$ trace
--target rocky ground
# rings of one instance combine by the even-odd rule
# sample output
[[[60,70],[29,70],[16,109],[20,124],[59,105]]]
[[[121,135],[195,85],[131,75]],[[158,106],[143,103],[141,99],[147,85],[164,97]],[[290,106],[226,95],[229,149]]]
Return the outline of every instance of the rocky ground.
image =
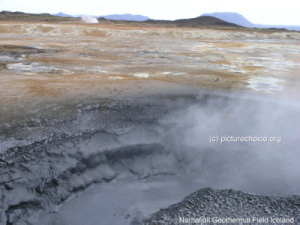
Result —
[[[215,188],[232,188],[254,193],[297,194],[299,170],[296,162],[298,150],[295,146],[299,129],[299,68],[300,34],[296,32],[225,30],[146,26],[115,23],[86,24],[71,22],[52,23],[22,22],[18,23],[1,21],[0,26],[0,174],[0,224],[36,224],[40,212],[59,213],[58,206],[78,193],[96,184],[117,181],[117,177],[130,176],[141,180],[156,176],[174,176],[180,174],[199,173],[208,186]],[[194,216],[198,214],[210,216],[219,215],[247,216],[253,213],[257,216],[299,217],[299,197],[295,195],[276,197],[266,197],[246,194],[236,191],[203,189],[189,196],[181,202],[155,214],[148,219],[135,219],[132,223],[176,223],[178,215]],[[259,158],[261,147],[248,145],[240,151],[240,146],[232,145],[227,157],[220,153],[221,145],[212,147],[208,143],[208,132],[214,133],[229,130],[236,134],[258,131],[258,127],[266,134],[272,133],[283,137],[286,141],[279,147],[264,145],[265,152],[272,153],[270,158],[263,154]],[[241,157],[246,163],[236,163],[235,156]],[[254,163],[260,171],[250,169]],[[203,151],[194,155],[200,145]],[[204,199],[207,203],[205,211],[202,206]],[[237,210],[245,205],[248,210]],[[227,206],[228,210],[216,210]],[[282,166],[278,172],[278,163]],[[228,165],[235,165],[232,170]],[[282,183],[277,181],[283,177]],[[57,224],[63,224],[61,219]]]
[[[219,223],[224,224],[258,224],[260,218],[263,224],[296,224],[300,223],[299,204],[300,201],[299,196],[282,197],[278,196],[260,196],[248,194],[239,191],[231,190],[213,190],[210,188],[204,188],[193,193],[180,202],[173,205],[154,214],[143,222],[146,224],[213,224]]]

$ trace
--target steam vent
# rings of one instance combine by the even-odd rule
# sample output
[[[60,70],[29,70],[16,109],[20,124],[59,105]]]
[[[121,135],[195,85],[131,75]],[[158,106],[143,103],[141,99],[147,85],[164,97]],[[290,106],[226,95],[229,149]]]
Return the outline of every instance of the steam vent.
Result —
[[[300,169],[299,164],[300,116],[300,32],[286,30],[247,28],[206,16],[188,20],[131,22],[83,17],[86,19],[16,13],[12,15],[6,12],[6,17],[0,21],[0,225],[127,225],[148,224],[300,224]]]

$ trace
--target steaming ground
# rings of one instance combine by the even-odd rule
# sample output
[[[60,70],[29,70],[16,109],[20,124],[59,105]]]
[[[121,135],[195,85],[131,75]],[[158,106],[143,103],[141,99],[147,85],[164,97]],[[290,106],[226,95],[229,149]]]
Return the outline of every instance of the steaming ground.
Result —
[[[83,15],[82,14],[81,19],[84,23],[88,23],[92,24],[99,23],[96,17],[95,16]]]
[[[273,33],[269,34],[231,31],[162,29],[122,27],[104,27],[100,25],[64,24],[8,24],[1,24],[0,85],[0,129],[0,164],[1,168],[0,187],[0,224],[138,224],[150,222],[175,223],[178,215],[212,215],[217,212],[222,216],[244,216],[250,213],[260,216],[297,217],[299,210],[300,175],[299,170],[300,111],[299,98],[299,33]],[[202,199],[212,199],[203,209],[201,205]],[[169,206],[181,200],[187,196],[185,200],[175,205]],[[166,209],[156,213],[161,207]],[[200,189],[207,187],[215,189]]]
[[[121,162],[122,171],[114,181],[107,184],[96,185],[61,206],[56,214],[42,214],[37,224],[130,224],[134,221],[139,224],[145,219],[160,208],[164,208],[181,200],[185,196],[201,188],[210,187],[216,189],[232,189],[260,195],[285,195],[299,194],[300,186],[298,157],[300,153],[297,143],[300,132],[299,127],[300,121],[298,117],[300,109],[298,104],[290,105],[271,101],[267,98],[256,99],[250,96],[237,96],[225,94],[219,96],[202,93],[186,108],[186,104],[178,103],[176,110],[161,118],[158,122],[151,125],[141,125],[122,135],[115,137],[112,142],[120,143],[126,139],[133,143],[147,144],[155,142],[151,151],[164,150],[158,159],[155,155],[148,157],[141,157],[137,162],[131,158]],[[297,217],[299,210],[299,199],[291,198],[294,202],[289,203],[293,209],[288,213],[279,207],[270,214],[264,212],[265,208],[240,208],[227,216],[247,216],[252,209],[252,216],[278,216],[290,218]],[[277,137],[275,142],[244,142],[210,143],[210,135],[229,136]],[[166,219],[162,224],[172,224],[178,221],[178,215],[191,215],[188,206],[183,204],[180,213],[170,208],[174,213],[171,220]],[[96,139],[84,143],[85,149],[80,151],[90,151],[90,146],[98,146]],[[222,208],[217,207],[220,212],[213,214],[205,214],[209,211],[200,211],[201,215],[226,216],[222,212]],[[161,216],[152,219],[150,224],[155,223]],[[243,194],[235,193],[245,202]],[[272,203],[266,203],[268,207],[272,207]],[[262,198],[261,202],[270,202]],[[171,211],[166,210],[166,216]],[[188,202],[196,200],[192,198]],[[129,174],[125,172],[128,168]],[[115,144],[105,144],[110,146]]]
[[[0,217],[16,224],[108,224],[118,224],[122,221],[128,224],[134,221],[140,222],[159,209],[175,203],[200,188],[209,187],[216,189],[232,189],[254,194],[268,195],[285,195],[299,194],[299,166],[298,162],[299,150],[297,143],[299,139],[299,104],[293,103],[278,102],[270,98],[220,92],[204,92],[194,97],[189,96],[161,98],[147,100],[114,102],[107,104],[95,104],[78,110],[71,120],[62,120],[53,126],[54,120],[46,121],[35,128],[29,127],[21,130],[19,134],[32,136],[33,131],[39,139],[30,145],[18,143],[17,148],[10,148],[10,154],[2,155],[4,187],[1,192],[5,200],[1,203],[5,213]],[[263,143],[247,142],[210,143],[210,135],[227,136],[251,136],[280,137],[280,141]],[[297,216],[281,209],[271,215]],[[247,210],[243,208],[239,211],[231,213],[233,217],[245,213]],[[297,202],[289,202],[288,197],[286,201],[298,210]],[[259,215],[264,208],[257,207],[254,211]],[[271,204],[273,196],[263,200]]]

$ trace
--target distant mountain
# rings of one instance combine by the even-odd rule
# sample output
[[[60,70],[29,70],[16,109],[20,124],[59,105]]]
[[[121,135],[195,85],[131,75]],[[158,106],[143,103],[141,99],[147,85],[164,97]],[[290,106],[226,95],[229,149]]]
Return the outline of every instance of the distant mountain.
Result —
[[[53,14],[51,15],[55,16],[66,17],[75,17],[71,15],[70,15],[60,12],[59,13]]]
[[[52,14],[47,13],[43,13],[37,14],[21,12],[15,11],[16,12],[8,11],[1,11],[0,14],[0,21],[43,21],[76,21],[79,19],[75,18],[70,18],[64,17],[66,18],[50,15]]]
[[[104,18],[110,20],[117,20],[134,21],[145,21],[150,19],[150,18],[145,16],[139,15],[134,15],[130,14],[126,13],[128,14],[115,14],[103,16],[99,16],[99,18]],[[53,14],[54,16],[67,17],[81,17],[81,15],[72,15],[66,14],[62,12],[54,14]]]
[[[216,12],[212,13],[205,13],[200,16],[210,16],[215,17],[222,20],[232,23],[242,26],[247,27],[255,27],[255,25],[248,20],[243,16],[241,14],[230,12]]]
[[[280,25],[269,25],[255,24],[246,19],[245,17],[240,14],[233,12],[215,12],[213,13],[205,13],[201,15],[204,16],[212,16],[231,23],[234,23],[241,26],[252,28],[256,27],[257,28],[269,28],[282,29],[295,30],[300,31],[300,26]]]
[[[0,14],[5,15],[25,15],[26,13],[18,11],[13,12],[11,11],[1,11]]]
[[[114,14],[112,15],[100,16],[100,17],[111,20],[118,20],[135,21],[145,21],[151,19],[148,17],[140,15],[124,14]]]
[[[1,15],[14,16],[24,16],[28,15],[35,16],[51,16],[51,14],[47,13],[42,13],[36,14],[32,13],[28,13],[17,11],[1,11],[0,13]]]

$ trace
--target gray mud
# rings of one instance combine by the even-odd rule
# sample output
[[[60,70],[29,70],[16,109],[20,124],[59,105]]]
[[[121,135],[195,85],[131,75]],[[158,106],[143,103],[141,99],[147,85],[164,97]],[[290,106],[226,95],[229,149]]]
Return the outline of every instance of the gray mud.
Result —
[[[69,203],[74,209],[82,203],[71,202],[78,194],[105,190],[105,185],[116,183],[120,187],[114,195],[119,197],[112,198],[122,204],[126,201],[127,196],[122,200],[122,193],[129,193],[125,180],[133,180],[132,185],[139,187],[141,181],[149,182],[156,177],[175,178],[186,192],[175,188],[174,197],[162,198],[164,203],[155,205],[151,199],[159,197],[163,192],[150,189],[151,193],[141,200],[147,204],[147,197],[153,206],[138,218],[134,215],[137,211],[133,208],[133,215],[113,214],[108,221],[120,221],[124,218],[124,224],[140,223],[152,213],[175,202],[204,185],[217,189],[233,189],[255,194],[253,198],[257,200],[257,208],[262,211],[260,201],[266,201],[268,206],[276,200],[276,206],[288,202],[292,207],[284,207],[272,214],[290,216],[299,214],[299,192],[300,188],[298,159],[299,153],[298,143],[300,131],[299,108],[297,104],[276,101],[266,98],[217,92],[204,92],[198,95],[162,96],[137,99],[102,101],[73,106],[69,111],[58,115],[54,110],[42,110],[32,118],[12,119],[9,124],[1,124],[1,137],[0,218],[0,224],[40,224],[48,218],[48,224],[74,224],[71,220],[64,222],[64,218],[70,218],[71,214],[63,207]],[[211,135],[226,136],[263,136],[281,138],[266,143],[245,142],[209,143]],[[221,191],[214,194],[228,198],[241,195],[241,209],[245,206],[242,192],[231,192]],[[87,224],[107,224],[100,219],[100,214],[94,213]],[[222,209],[223,205],[217,205],[218,200],[212,199],[209,203],[220,210],[220,216],[230,212]],[[162,211],[149,218],[150,224],[160,221]],[[172,190],[172,182],[160,182],[163,188]],[[232,208],[234,215],[242,215],[246,210],[239,211],[235,204]],[[197,198],[192,206],[191,213],[198,213]],[[286,197],[258,197],[257,194],[268,195],[286,195]],[[182,202],[182,214],[190,206]],[[191,188],[184,189],[184,182],[191,183]],[[100,201],[95,206],[106,208]],[[106,191],[108,196],[112,195],[109,187]],[[86,207],[94,204],[91,198]],[[174,216],[162,221],[173,221]],[[51,220],[51,214],[60,216]],[[190,177],[189,182],[181,177]],[[194,199],[193,195],[187,198]]]
[[[37,213],[41,210],[51,210],[69,198],[75,193],[88,187],[95,183],[112,181],[122,170],[127,170],[141,178],[161,173],[168,173],[173,174],[173,168],[165,171],[156,171],[148,174],[138,170],[139,160],[146,161],[150,158],[159,158],[168,157],[169,153],[165,151],[162,145],[154,140],[157,135],[151,128],[156,125],[158,119],[174,108],[176,104],[183,104],[181,99],[175,104],[176,96],[163,99],[149,99],[114,101],[99,100],[98,103],[81,103],[73,107],[60,105],[60,114],[53,110],[58,105],[46,106],[42,107],[37,111],[30,112],[23,109],[25,117],[19,116],[21,112],[11,115],[1,126],[1,151],[0,156],[1,176],[0,181],[1,209],[0,224],[33,224]],[[169,105],[165,102],[174,102]],[[149,166],[145,164],[145,169]]]

